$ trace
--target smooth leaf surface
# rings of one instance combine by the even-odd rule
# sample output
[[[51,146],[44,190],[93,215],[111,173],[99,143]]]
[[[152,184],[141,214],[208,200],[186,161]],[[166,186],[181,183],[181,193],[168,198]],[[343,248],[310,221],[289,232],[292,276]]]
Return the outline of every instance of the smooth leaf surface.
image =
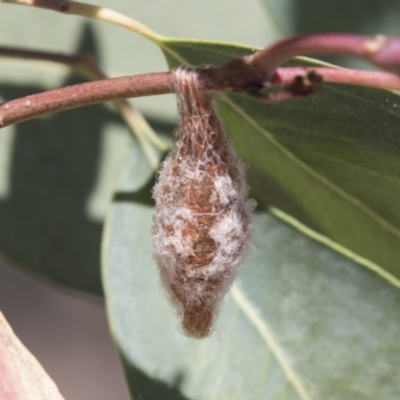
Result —
[[[107,223],[103,249],[103,279],[111,330],[122,357],[133,398],[181,400],[290,399],[312,400],[375,399],[396,400],[400,394],[400,381],[396,378],[400,359],[397,349],[400,336],[400,292],[370,271],[314,241],[266,213],[262,212],[256,216],[254,237],[255,253],[244,265],[234,286],[225,300],[215,334],[210,338],[198,341],[184,337],[179,331],[178,321],[160,286],[157,268],[150,254],[150,227],[153,208],[150,201],[150,188],[143,192],[143,181],[150,179],[152,172],[145,167],[141,153],[133,148]]]
[[[249,166],[249,183],[258,201],[264,205],[273,205],[285,211],[345,247],[377,264],[398,279],[400,275],[400,210],[397,200],[400,194],[399,178],[400,174],[400,96],[390,91],[340,85],[325,84],[323,95],[278,104],[268,105],[254,101],[243,95],[231,95],[223,97],[219,103],[219,110],[237,150]],[[246,52],[250,53],[251,49],[233,45],[169,39],[163,43],[193,65],[205,63],[220,64]],[[167,57],[171,66],[177,65],[176,60],[166,51]],[[299,63],[313,65],[310,61],[304,59]]]

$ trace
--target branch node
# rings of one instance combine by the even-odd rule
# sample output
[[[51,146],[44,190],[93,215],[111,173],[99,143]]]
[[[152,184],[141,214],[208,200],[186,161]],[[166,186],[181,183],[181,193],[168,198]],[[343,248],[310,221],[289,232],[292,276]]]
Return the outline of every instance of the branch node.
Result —
[[[323,92],[322,88],[322,84],[323,80],[321,75],[318,74],[314,71],[306,71],[303,75],[296,76],[292,82],[287,89],[293,96],[298,96],[303,97],[307,96],[311,94],[320,94]]]
[[[66,3],[60,3],[59,5],[58,3],[57,10],[62,13],[66,13],[66,12],[70,11],[71,7],[70,4]]]
[[[377,52],[381,50],[385,45],[387,41],[387,39],[385,35],[380,34],[368,39],[364,42],[363,48],[366,54],[372,55]]]

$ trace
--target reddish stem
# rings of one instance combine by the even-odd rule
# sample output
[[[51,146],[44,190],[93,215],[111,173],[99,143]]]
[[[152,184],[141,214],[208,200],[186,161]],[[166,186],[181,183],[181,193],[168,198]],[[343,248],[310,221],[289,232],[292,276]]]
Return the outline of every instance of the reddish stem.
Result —
[[[82,106],[123,98],[172,93],[172,72],[157,73],[99,80],[48,91],[9,101],[0,105],[0,126],[3,127],[37,117]],[[400,78],[385,72],[355,71],[351,70],[307,67],[288,67],[277,69],[270,82],[271,86],[278,85],[292,85],[298,77],[307,79],[310,74],[320,77],[322,81],[369,86],[380,88],[388,88],[400,91]],[[199,75],[205,90],[249,92],[257,83],[250,79],[251,75],[239,68],[235,72],[230,64],[228,70],[230,75],[238,78],[236,85],[233,78],[225,81],[221,78],[225,77],[224,67],[199,69]],[[288,90],[284,88],[278,92],[266,93],[262,96],[256,92],[255,97],[267,102],[279,102],[306,95],[313,92],[313,88],[308,92],[299,91],[298,87],[289,86]]]
[[[272,85],[281,84],[291,84],[295,78],[311,71],[320,76],[324,82],[343,84],[365,86],[381,89],[388,89],[400,91],[400,77],[386,72],[367,71],[361,70],[356,70],[333,68],[309,67],[286,67],[284,68],[278,68],[275,72],[270,81]]]
[[[0,57],[5,57],[21,59],[40,60],[58,63],[68,66],[77,73],[83,75],[84,77],[92,80],[97,79],[103,79],[107,77],[98,66],[95,59],[90,54],[78,54],[70,55],[62,53],[58,53],[20,48],[4,46],[0,46]]]
[[[400,40],[396,38],[380,35],[372,37],[368,36],[344,34],[333,33],[310,35],[292,37],[278,42],[252,55],[247,57],[247,62],[254,70],[257,75],[266,77],[270,77],[276,68],[292,57],[303,55],[331,54],[352,56],[366,60],[388,71],[398,74],[400,74]]]
[[[41,93],[28,96],[7,102],[0,105],[0,127],[6,126],[41,116],[78,107],[117,99],[170,93],[173,91],[172,84],[172,75],[169,71],[162,73],[157,73],[106,79],[74,85]]]

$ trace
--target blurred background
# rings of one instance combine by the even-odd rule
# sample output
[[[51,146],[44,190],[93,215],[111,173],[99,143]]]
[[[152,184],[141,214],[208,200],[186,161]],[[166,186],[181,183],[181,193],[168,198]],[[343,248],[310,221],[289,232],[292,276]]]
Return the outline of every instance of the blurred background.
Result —
[[[16,334],[28,349],[39,361],[59,387],[60,391],[66,400],[108,400],[113,399],[126,400],[130,398],[127,391],[118,355],[113,345],[108,329],[104,306],[101,302],[72,296],[38,282],[6,266],[5,260],[0,260],[0,308]]]

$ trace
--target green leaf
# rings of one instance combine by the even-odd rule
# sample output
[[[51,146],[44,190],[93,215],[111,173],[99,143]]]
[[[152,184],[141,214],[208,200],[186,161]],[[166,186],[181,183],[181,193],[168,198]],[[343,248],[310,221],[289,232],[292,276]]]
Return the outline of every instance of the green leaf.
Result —
[[[133,147],[106,226],[106,233],[103,245],[103,276],[110,326],[122,358],[133,398],[181,400],[220,399],[272,400],[277,399],[372,399],[398,400],[400,393],[400,381],[396,378],[400,359],[396,348],[400,338],[400,292],[373,273],[309,238],[264,211],[255,216],[254,254],[242,267],[240,275],[226,299],[213,337],[199,341],[185,337],[179,332],[178,320],[160,285],[157,268],[150,254],[150,228],[153,209],[147,192],[147,201],[140,189],[153,173],[145,167],[142,153]]]
[[[400,211],[397,200],[400,195],[400,139],[398,132],[400,117],[400,97],[393,92],[360,87],[326,84],[323,95],[277,104],[267,105],[255,101],[243,95],[231,95],[220,98],[219,110],[237,150],[249,166],[248,179],[253,192],[258,201],[265,206],[272,205],[280,208],[327,237],[376,264],[398,279],[400,275]],[[194,65],[208,63],[215,65],[221,64],[236,56],[250,53],[252,49],[230,44],[212,43],[168,39],[163,42],[167,59],[172,67],[177,65],[174,53]],[[303,59],[298,62],[303,65],[319,65],[314,62]]]

